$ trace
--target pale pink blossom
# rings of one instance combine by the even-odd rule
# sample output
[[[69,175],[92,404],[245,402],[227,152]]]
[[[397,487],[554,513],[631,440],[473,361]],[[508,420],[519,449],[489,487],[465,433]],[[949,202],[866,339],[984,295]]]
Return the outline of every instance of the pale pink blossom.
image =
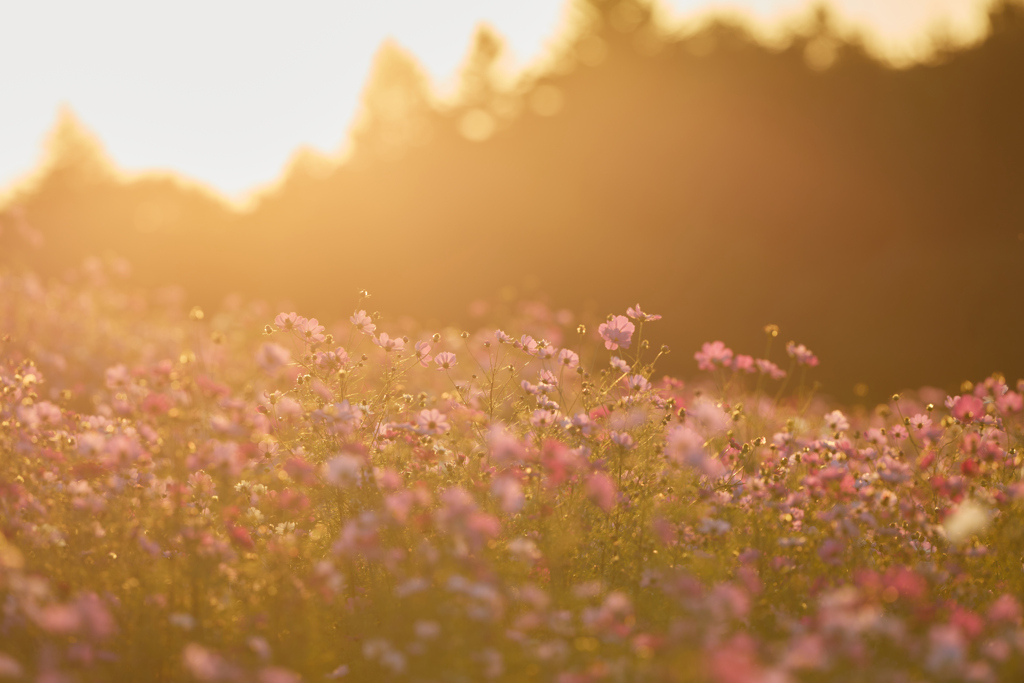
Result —
[[[543,428],[553,425],[557,420],[558,416],[554,411],[542,409],[539,409],[534,411],[530,419],[531,426]]]
[[[616,486],[609,476],[601,472],[595,472],[588,477],[587,482],[587,491],[588,497],[606,513],[610,512],[614,506],[617,495]]]
[[[579,364],[579,355],[567,348],[562,348],[558,354],[558,363],[570,369],[575,369]]]
[[[609,321],[599,325],[598,332],[605,343],[605,347],[610,350],[615,350],[621,348],[628,349],[630,345],[632,335],[635,330],[635,325],[624,316],[615,316]]]
[[[644,392],[650,389],[650,383],[646,378],[639,374],[634,374],[627,377],[627,384],[631,392],[638,393]]]
[[[415,419],[416,421],[415,431],[422,435],[439,435],[449,431],[451,427],[447,420],[447,416],[436,409],[424,409],[419,412]]]
[[[733,351],[727,347],[722,341],[715,341],[710,343],[703,343],[701,351],[695,352],[694,357],[698,363],[698,368],[703,371],[711,371],[719,367],[731,367],[733,356]]]
[[[280,330],[294,330],[299,328],[306,322],[306,318],[299,316],[294,312],[287,313],[281,312],[275,319],[275,326]]]
[[[748,355],[737,355],[734,360],[732,366],[735,371],[740,372],[745,372],[749,374],[756,372],[756,369],[753,357]]]
[[[519,341],[513,342],[513,346],[518,349],[520,349],[532,355],[536,354],[538,346],[537,342],[529,335],[522,335]]]
[[[840,410],[833,410],[833,411],[825,415],[824,419],[831,432],[843,432],[849,429],[850,425],[845,415]]]
[[[632,436],[627,432],[610,431],[609,437],[612,442],[626,450],[630,450],[636,446],[635,442]]]
[[[456,356],[454,353],[445,351],[440,353],[435,356],[434,361],[438,366],[438,370],[448,370],[456,365]]]
[[[932,421],[928,415],[924,414],[917,414],[910,418],[910,426],[917,431],[922,431],[928,428],[932,423]]]
[[[423,367],[427,367],[432,358],[429,354],[433,346],[423,341],[420,341],[415,344],[415,355],[419,362]]]
[[[502,344],[510,343],[514,343],[515,339],[500,329],[496,329],[494,334],[498,342]]]
[[[291,362],[291,353],[284,347],[274,343],[268,342],[261,345],[257,353],[256,358],[257,363],[265,372],[272,373]]]
[[[617,356],[613,356],[610,361],[610,364],[612,368],[621,373],[629,373],[631,369],[629,364],[625,361]]]
[[[372,335],[376,328],[376,325],[372,323],[372,318],[366,314],[366,310],[358,310],[350,318],[350,322],[354,325],[356,329],[364,334]]]
[[[755,363],[759,372],[768,375],[773,379],[777,380],[785,377],[787,373],[776,365],[775,363],[765,359],[756,359]]]
[[[798,364],[812,367],[817,366],[819,362],[817,357],[803,344],[797,345],[791,341],[786,344],[786,352],[791,358],[795,358]]]
[[[312,318],[304,321],[301,325],[297,326],[297,330],[305,342],[310,343],[319,343],[325,341],[326,337],[323,333],[326,328],[319,324],[317,318]]]
[[[684,424],[671,429],[668,433],[666,439],[666,455],[675,462],[692,467],[711,479],[716,479],[726,474],[726,469],[720,460],[709,455],[704,446],[704,438],[696,431]]]
[[[646,322],[660,320],[663,316],[644,313],[641,309],[640,305],[636,303],[636,306],[627,309],[627,315],[631,318]]]
[[[390,338],[388,334],[383,332],[378,336],[373,338],[374,343],[389,353],[393,351],[400,351],[404,349],[404,340],[401,338]]]

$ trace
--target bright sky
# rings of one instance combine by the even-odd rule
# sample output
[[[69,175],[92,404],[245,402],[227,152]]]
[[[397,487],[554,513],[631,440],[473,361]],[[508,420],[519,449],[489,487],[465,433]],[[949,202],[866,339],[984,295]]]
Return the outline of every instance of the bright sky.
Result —
[[[0,0],[0,25],[5,29],[0,45],[0,188],[34,169],[42,154],[43,142],[62,104],[69,105],[86,127],[96,134],[117,166],[125,171],[175,170],[234,197],[276,179],[297,147],[308,146],[329,153],[341,150],[374,54],[388,36],[416,55],[440,88],[452,82],[478,23],[490,23],[505,37],[516,65],[527,65],[544,54],[566,23],[566,0],[305,0],[270,2],[263,0],[89,0]],[[849,26],[870,27],[877,43],[901,55],[918,53],[927,32],[939,28],[968,40],[985,30],[978,0],[832,0]],[[807,0],[661,0],[680,22],[713,9],[738,9],[765,21],[802,15]]]

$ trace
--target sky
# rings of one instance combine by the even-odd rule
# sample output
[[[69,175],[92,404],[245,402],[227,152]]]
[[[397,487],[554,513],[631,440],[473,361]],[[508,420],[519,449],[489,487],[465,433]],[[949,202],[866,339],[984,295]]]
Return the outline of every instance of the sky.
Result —
[[[118,169],[128,172],[176,171],[233,199],[276,180],[300,146],[332,155],[342,150],[376,51],[390,38],[417,57],[440,92],[451,90],[475,30],[483,22],[495,28],[506,40],[511,65],[522,70],[544,57],[571,23],[565,0],[302,0],[286,3],[261,0],[90,0],[0,0],[0,26],[6,27],[0,45],[0,189],[26,177],[42,160],[45,139],[64,106],[99,140]],[[865,32],[871,43],[896,59],[911,59],[924,53],[928,37],[938,30],[967,42],[984,32],[983,0],[831,0],[845,30]],[[660,0],[668,17],[683,26],[697,23],[710,12],[741,12],[766,29],[807,16],[807,0]]]

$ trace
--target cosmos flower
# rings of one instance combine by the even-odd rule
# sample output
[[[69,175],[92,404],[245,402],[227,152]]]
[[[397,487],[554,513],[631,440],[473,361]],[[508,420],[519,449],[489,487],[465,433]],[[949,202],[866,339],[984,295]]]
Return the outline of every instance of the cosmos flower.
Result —
[[[630,345],[632,335],[635,330],[635,325],[624,316],[615,316],[607,322],[600,324],[598,330],[601,337],[605,343],[605,347],[609,350],[615,350],[619,348],[628,349]]]
[[[376,327],[373,323],[371,317],[367,315],[365,310],[358,310],[350,317],[350,321],[356,328],[356,329],[364,334],[371,335],[375,331]]]
[[[440,353],[435,356],[434,361],[438,366],[440,370],[447,370],[456,365],[456,356],[454,353],[445,351]]]

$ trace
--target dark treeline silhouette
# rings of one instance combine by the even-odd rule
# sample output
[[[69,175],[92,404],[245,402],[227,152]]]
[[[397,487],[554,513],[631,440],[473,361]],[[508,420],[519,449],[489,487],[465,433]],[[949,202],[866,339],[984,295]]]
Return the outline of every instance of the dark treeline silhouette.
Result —
[[[928,383],[949,388],[1000,369],[1013,379],[1024,373],[1024,5],[1007,2],[990,11],[991,33],[976,46],[942,50],[930,62],[899,70],[836,38],[827,17],[784,49],[764,47],[737,26],[719,22],[691,35],[677,36],[655,23],[643,2],[579,0],[591,20],[560,57],[510,90],[496,86],[493,71],[501,43],[485,30],[479,33],[467,64],[459,103],[436,107],[417,65],[394,46],[383,48],[371,77],[349,160],[337,166],[300,161],[248,211],[235,211],[207,193],[165,176],[120,180],[99,161],[99,155],[67,125],[48,171],[20,192],[11,203],[47,240],[42,250],[10,241],[17,231],[4,231],[1,259],[57,274],[87,254],[118,253],[134,264],[134,279],[143,285],[182,284],[196,303],[215,304],[228,292],[294,302],[302,313],[328,319],[351,312],[356,288],[367,287],[382,310],[468,325],[467,304],[507,286],[534,282],[554,303],[604,314],[637,302],[666,316],[654,340],[673,342],[668,370],[693,371],[692,351],[703,341],[721,338],[741,352],[760,353],[765,323],[780,324],[783,338],[804,342],[824,360],[819,372],[825,391],[849,399],[857,381],[871,386],[871,398]]]

